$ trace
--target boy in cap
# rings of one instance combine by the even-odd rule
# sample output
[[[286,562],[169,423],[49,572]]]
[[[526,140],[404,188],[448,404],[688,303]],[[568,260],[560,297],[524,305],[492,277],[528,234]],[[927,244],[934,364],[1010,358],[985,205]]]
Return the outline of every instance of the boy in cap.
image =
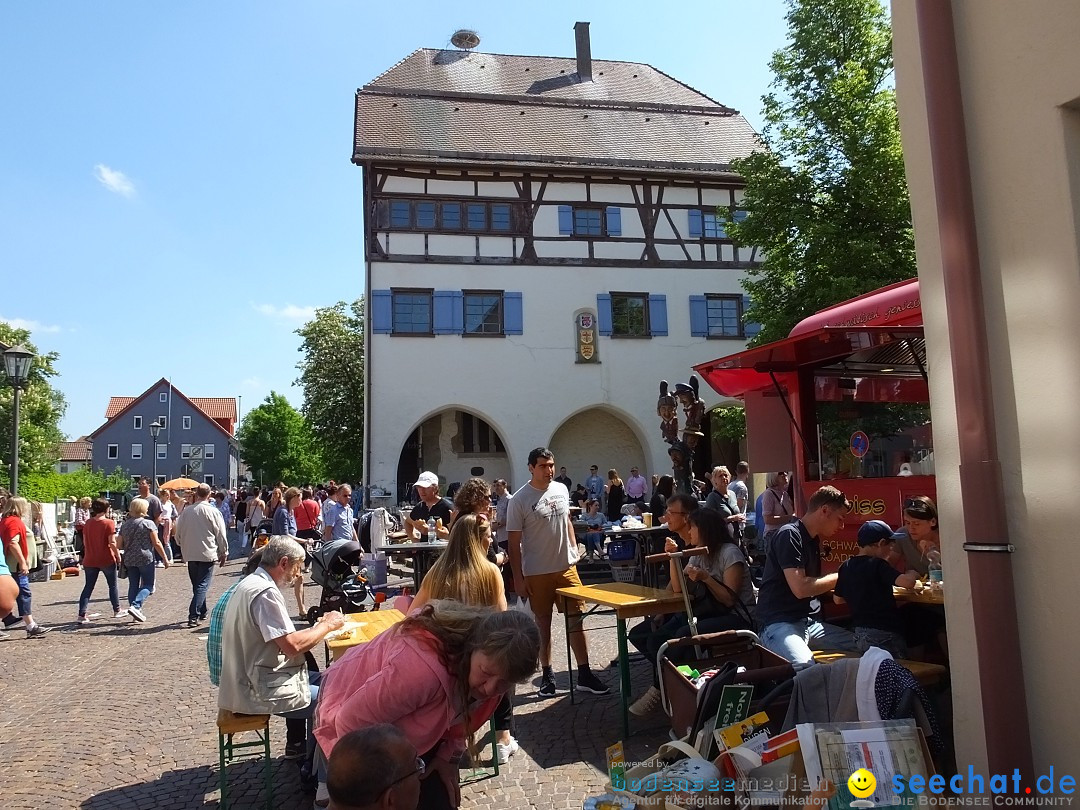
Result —
[[[851,607],[852,622],[857,648],[862,653],[872,646],[886,650],[896,658],[907,658],[907,648],[901,632],[901,622],[892,587],[912,588],[917,580],[917,574],[913,569],[901,574],[886,561],[895,546],[892,528],[882,520],[871,520],[860,526],[857,537],[859,554],[848,559],[839,568],[834,600],[838,604],[847,604]]]

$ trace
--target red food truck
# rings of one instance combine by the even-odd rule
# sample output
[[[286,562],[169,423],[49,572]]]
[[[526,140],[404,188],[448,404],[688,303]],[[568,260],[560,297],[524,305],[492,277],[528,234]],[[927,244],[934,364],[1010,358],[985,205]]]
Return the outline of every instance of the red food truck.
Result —
[[[900,527],[904,500],[920,494],[936,499],[925,348],[918,281],[914,279],[893,284],[823,310],[801,321],[786,338],[696,366],[695,371],[722,396],[744,400],[746,418],[748,454],[754,470],[792,471],[799,513],[811,494],[825,483],[842,489],[854,506],[843,533],[822,547],[823,571],[833,571],[856,550],[855,535],[861,523],[876,518]]]

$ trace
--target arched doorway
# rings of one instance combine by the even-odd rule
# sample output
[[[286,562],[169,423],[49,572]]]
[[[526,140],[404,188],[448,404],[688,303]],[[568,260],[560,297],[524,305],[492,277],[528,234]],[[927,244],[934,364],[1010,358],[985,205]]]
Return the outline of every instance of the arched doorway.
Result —
[[[605,477],[609,468],[615,468],[624,481],[628,477],[630,468],[636,466],[647,476],[654,471],[649,470],[647,465],[648,459],[637,433],[629,423],[613,411],[601,408],[591,408],[573,415],[561,424],[552,436],[549,446],[554,454],[557,467],[565,466],[569,476],[575,485],[588,477],[590,464],[598,465],[600,477]]]
[[[482,469],[481,475],[490,482],[496,478],[509,478],[509,463],[503,441],[496,428],[475,412],[450,408],[431,415],[413,430],[403,444],[397,468],[397,498],[399,502],[407,500],[411,488],[421,471],[428,470],[439,476],[442,493],[450,484],[463,482],[474,474],[473,470]]]

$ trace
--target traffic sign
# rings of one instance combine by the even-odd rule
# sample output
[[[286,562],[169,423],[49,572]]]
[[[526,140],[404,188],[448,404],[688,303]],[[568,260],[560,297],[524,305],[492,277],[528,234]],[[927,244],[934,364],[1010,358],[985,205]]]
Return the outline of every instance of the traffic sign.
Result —
[[[857,431],[852,434],[850,441],[850,449],[852,454],[859,459],[865,456],[869,449],[870,440],[866,433],[862,431]]]

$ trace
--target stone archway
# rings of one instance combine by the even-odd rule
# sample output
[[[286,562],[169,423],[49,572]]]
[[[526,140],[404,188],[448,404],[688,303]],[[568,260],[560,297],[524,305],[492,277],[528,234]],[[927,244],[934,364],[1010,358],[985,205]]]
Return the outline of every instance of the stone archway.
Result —
[[[636,466],[646,475],[654,471],[648,470],[648,457],[635,431],[629,423],[612,411],[601,408],[591,408],[571,416],[558,427],[552,437],[549,446],[554,454],[557,467],[565,466],[569,476],[575,484],[582,482],[588,476],[590,465],[595,464],[599,467],[599,474],[605,478],[608,468],[615,468],[624,481],[628,477],[630,468]]]
[[[504,443],[496,428],[485,419],[473,412],[449,407],[428,417],[411,431],[402,446],[397,469],[397,497],[399,501],[406,499],[412,484],[422,470],[430,470],[439,476],[443,494],[451,483],[463,482],[472,476],[474,468],[483,468],[482,476],[490,482],[497,478],[509,478],[509,462]]]

